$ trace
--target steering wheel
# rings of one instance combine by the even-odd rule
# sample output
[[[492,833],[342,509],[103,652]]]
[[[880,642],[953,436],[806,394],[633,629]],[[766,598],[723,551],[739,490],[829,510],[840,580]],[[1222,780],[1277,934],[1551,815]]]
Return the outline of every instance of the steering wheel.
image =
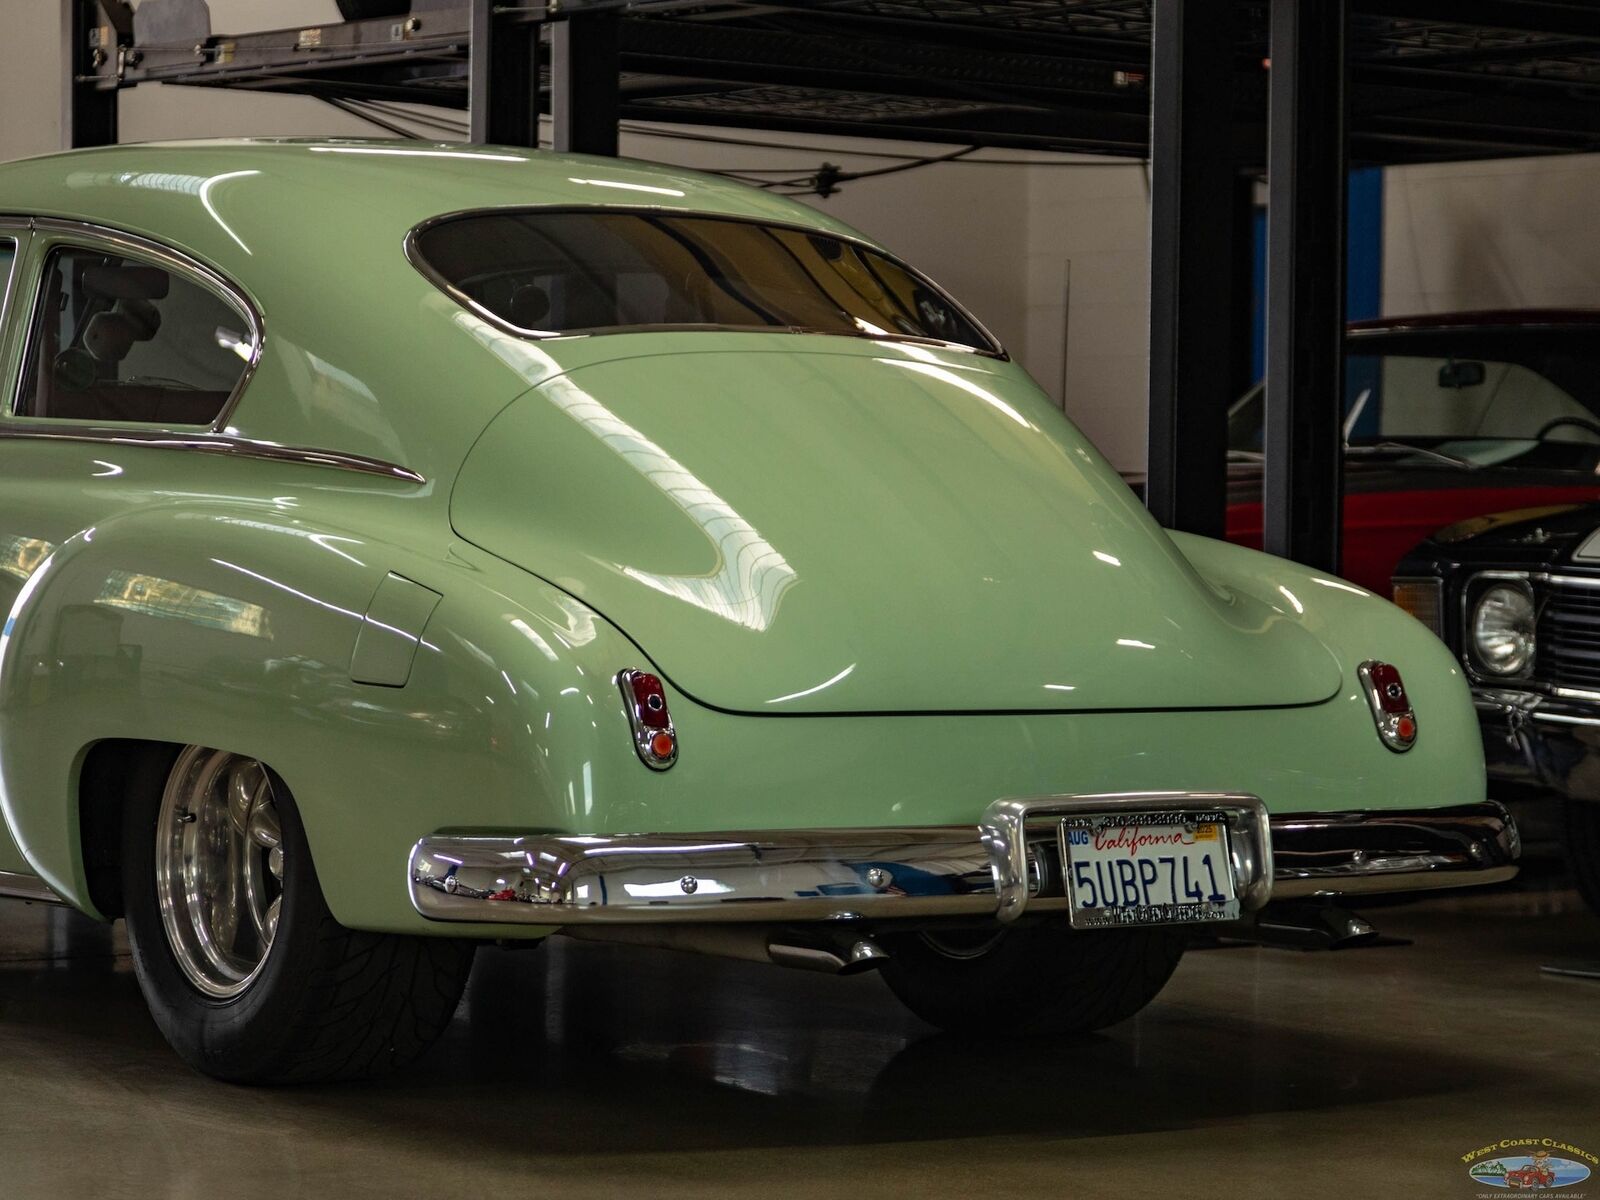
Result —
[[[1544,440],[1551,431],[1563,426],[1574,426],[1600,436],[1600,423],[1580,417],[1572,416],[1561,416],[1546,422],[1537,432],[1535,436],[1536,440]]]

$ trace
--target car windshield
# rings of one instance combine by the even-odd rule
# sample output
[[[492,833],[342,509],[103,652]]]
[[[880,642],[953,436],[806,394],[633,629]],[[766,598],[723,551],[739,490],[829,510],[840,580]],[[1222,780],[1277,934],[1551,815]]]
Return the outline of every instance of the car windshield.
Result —
[[[635,211],[518,210],[462,215],[423,226],[412,238],[413,257],[424,271],[466,303],[531,337],[627,330],[696,327],[778,329],[892,339],[934,341],[994,354],[1001,350],[957,305],[927,280],[890,258],[848,239],[786,226],[718,217]]]
[[[1600,464],[1600,337],[1593,328],[1486,327],[1469,329],[1376,331],[1352,334],[1347,341],[1344,432],[1347,449],[1354,454],[1411,455],[1420,461],[1591,470]],[[1258,456],[1263,448],[1263,389],[1259,384],[1233,405],[1229,414],[1229,455],[1240,460]]]

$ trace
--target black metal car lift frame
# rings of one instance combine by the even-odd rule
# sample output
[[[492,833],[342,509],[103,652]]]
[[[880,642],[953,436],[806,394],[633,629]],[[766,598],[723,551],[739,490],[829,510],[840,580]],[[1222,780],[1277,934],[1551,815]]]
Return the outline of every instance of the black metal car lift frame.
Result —
[[[1220,536],[1227,502],[1226,408],[1249,380],[1248,249],[1256,174],[1264,162],[1269,188],[1264,516],[1267,549],[1330,571],[1339,568],[1345,175],[1350,158],[1375,163],[1600,149],[1600,5],[1557,0],[1055,0],[1054,5],[870,0],[413,0],[409,16],[361,19],[305,30],[136,44],[134,15],[126,0],[63,0],[65,131],[75,147],[116,141],[118,89],[148,80],[296,92],[340,102],[399,100],[467,108],[472,140],[534,147],[547,110],[555,149],[614,155],[620,118],[1150,156],[1152,199],[1148,505],[1165,526]],[[140,19],[194,8],[194,0],[144,0]],[[817,102],[797,112],[797,94]]]

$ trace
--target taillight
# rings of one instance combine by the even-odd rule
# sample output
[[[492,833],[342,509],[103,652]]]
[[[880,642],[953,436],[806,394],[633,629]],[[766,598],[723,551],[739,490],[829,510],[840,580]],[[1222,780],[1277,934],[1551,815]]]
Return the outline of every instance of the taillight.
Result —
[[[677,757],[678,741],[661,680],[653,674],[631,669],[620,671],[618,678],[630,724],[636,751],[646,766],[656,770],[664,770],[672,766]]]
[[[1393,665],[1377,661],[1366,661],[1359,666],[1358,673],[1369,703],[1380,740],[1395,753],[1409,750],[1415,742],[1418,730],[1416,716],[1408,697],[1399,670]]]

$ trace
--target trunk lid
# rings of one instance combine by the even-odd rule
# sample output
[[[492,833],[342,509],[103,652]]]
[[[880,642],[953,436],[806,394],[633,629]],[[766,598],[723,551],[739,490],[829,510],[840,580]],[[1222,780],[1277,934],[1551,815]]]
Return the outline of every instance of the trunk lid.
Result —
[[[1341,672],[1325,647],[1298,625],[1254,598],[1222,592],[1201,579],[1114,472],[1014,364],[954,352],[804,335],[718,335],[684,334],[685,352],[622,357],[583,366],[527,392],[493,421],[464,464],[452,498],[452,521],[461,537],[565,589],[624,629],[675,686],[704,704],[733,711],[768,714],[1138,710],[1280,706],[1323,702],[1339,689]]]

